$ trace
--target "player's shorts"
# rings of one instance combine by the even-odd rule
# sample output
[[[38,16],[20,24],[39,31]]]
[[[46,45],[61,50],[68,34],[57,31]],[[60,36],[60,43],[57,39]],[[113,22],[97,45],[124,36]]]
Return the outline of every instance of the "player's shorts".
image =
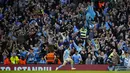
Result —
[[[68,59],[64,60],[64,62],[71,62],[73,60],[70,58],[66,58]]]

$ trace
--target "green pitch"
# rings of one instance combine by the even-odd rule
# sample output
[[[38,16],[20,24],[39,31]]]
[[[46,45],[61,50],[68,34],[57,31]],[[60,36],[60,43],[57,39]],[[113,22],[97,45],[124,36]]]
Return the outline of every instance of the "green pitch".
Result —
[[[130,71],[0,71],[0,73],[130,73]]]

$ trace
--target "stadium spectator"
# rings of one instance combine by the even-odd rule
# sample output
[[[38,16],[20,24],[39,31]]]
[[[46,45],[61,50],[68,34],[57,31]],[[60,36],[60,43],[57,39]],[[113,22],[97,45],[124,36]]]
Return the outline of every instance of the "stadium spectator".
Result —
[[[5,60],[9,54],[9,52],[5,49],[3,53],[2,52],[3,58],[3,60]]]
[[[19,64],[24,65],[26,65],[26,59],[22,56],[21,58],[20,56],[19,63]]]
[[[83,50],[82,43],[80,42],[78,42],[78,46],[75,42],[74,40],[73,43],[73,44],[77,52],[78,50],[78,53],[81,52],[82,48]]]
[[[13,53],[10,59],[12,65],[13,64],[19,64],[19,59],[17,55],[15,54],[17,53]]]
[[[55,64],[62,64],[60,60],[58,55],[57,55],[55,60]]]
[[[80,29],[80,37],[82,38],[86,38],[87,32],[87,28],[84,27]]]
[[[35,59],[36,61],[35,56],[33,49],[29,49],[29,51],[27,55],[27,62],[28,64],[32,64],[35,63]]]
[[[41,58],[40,62],[39,60],[39,64],[46,64],[46,60],[44,58]]]
[[[79,55],[77,50],[75,53],[76,54],[73,54],[72,58],[74,62],[74,64],[80,64],[82,60],[82,58],[80,54]]]
[[[97,59],[97,63],[100,64],[105,64],[106,58],[107,58],[105,54],[103,53],[105,52],[101,52],[98,56]]]
[[[124,60],[124,66],[128,68],[130,67],[129,62],[130,64],[130,60],[129,53],[130,52],[126,53],[126,56]]]
[[[117,65],[120,61],[119,55],[117,53],[115,49],[112,50],[114,51],[110,54],[109,59],[110,57],[114,65]]]
[[[52,51],[45,56],[45,61],[46,59],[47,64],[54,64],[56,57],[55,53]]]
[[[92,58],[91,54],[88,54],[88,56],[86,60],[86,64],[92,64]]]
[[[9,57],[6,57],[4,60],[4,65],[10,65],[11,63]]]
[[[47,53],[47,49],[46,49],[43,47],[40,52],[39,55],[41,58],[44,57]]]
[[[86,64],[86,59],[88,55],[86,50],[84,50],[86,49],[82,50],[80,54],[81,54],[82,60],[82,64]]]
[[[33,53],[35,54],[35,58],[38,63],[40,60],[39,54],[40,52],[39,48],[37,44],[36,43],[34,47],[30,47],[32,48],[34,52]]]
[[[28,51],[26,50],[25,49],[23,46],[21,50],[19,50],[20,54],[20,57],[26,58],[27,56]]]

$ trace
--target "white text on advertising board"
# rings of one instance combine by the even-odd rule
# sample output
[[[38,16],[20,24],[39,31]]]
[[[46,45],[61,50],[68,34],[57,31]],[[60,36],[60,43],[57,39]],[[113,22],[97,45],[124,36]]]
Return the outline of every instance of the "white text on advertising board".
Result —
[[[13,69],[10,68],[12,67],[0,67],[0,70],[5,71],[12,71],[10,70],[19,71],[21,70],[26,71],[51,71],[52,69],[52,67],[22,67],[18,66],[20,67],[13,67]]]

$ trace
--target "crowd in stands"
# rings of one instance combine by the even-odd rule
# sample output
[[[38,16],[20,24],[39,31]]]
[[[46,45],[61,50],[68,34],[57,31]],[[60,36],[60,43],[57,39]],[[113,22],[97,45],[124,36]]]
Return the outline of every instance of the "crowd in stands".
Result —
[[[130,14],[129,16],[130,10],[130,0],[0,0],[0,63],[7,64],[5,65],[12,64],[59,64],[63,63],[63,54],[65,49],[70,48],[71,50],[71,56],[74,61],[75,64],[107,64],[111,63],[115,65],[119,65],[126,66],[130,64]]]

